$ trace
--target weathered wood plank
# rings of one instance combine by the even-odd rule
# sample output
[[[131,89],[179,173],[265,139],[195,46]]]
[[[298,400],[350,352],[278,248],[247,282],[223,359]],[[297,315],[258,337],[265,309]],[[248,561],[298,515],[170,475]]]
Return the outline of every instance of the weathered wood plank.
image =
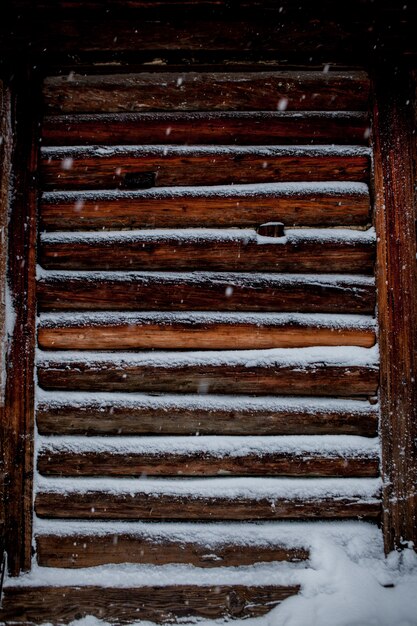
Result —
[[[40,263],[45,269],[60,270],[106,270],[199,271],[285,272],[300,273],[340,272],[369,274],[373,272],[374,260],[374,237],[363,231],[339,230],[299,230],[286,232],[284,237],[275,238],[260,236],[253,230],[197,230],[105,233],[49,234],[41,236],[38,257]]]
[[[372,519],[379,519],[381,512],[381,502],[367,498],[339,496],[335,498],[330,497],[294,499],[273,497],[254,499],[241,497],[232,499],[225,497],[191,497],[167,494],[108,494],[96,491],[84,493],[73,493],[41,492],[37,494],[35,501],[35,509],[38,516],[51,518],[82,519],[136,519],[203,520],[318,519],[345,519],[361,517]]]
[[[271,311],[292,312],[297,311],[310,312],[373,313],[375,302],[375,290],[372,278],[347,276],[329,277],[310,276],[301,278],[269,275],[185,274],[127,274],[109,277],[104,274],[87,273],[83,275],[55,273],[41,277],[38,283],[38,305],[41,310],[104,310],[211,311]]]
[[[369,177],[369,158],[368,149],[359,147],[304,146],[270,147],[234,146],[200,147],[178,146],[119,146],[103,148],[102,147],[43,148],[41,168],[43,183],[46,189],[94,189],[128,187],[138,188],[185,185],[210,185],[304,181],[351,181],[366,182]],[[128,176],[140,179],[140,182],[129,183]]]
[[[381,361],[381,411],[382,469],[385,481],[383,515],[385,547],[387,552],[411,542],[417,543],[417,447],[417,282],[415,212],[416,200],[415,190],[416,174],[413,164],[415,156],[413,111],[415,91],[409,84],[409,76],[396,68],[379,68],[375,81],[374,132],[376,211],[376,226],[378,237],[377,274]]]
[[[72,74],[70,80],[65,75],[45,78],[43,93],[46,107],[50,112],[71,113],[75,112],[90,113],[100,113],[124,111],[165,111],[232,110],[243,111],[248,110],[275,111],[279,108],[293,110],[366,110],[369,91],[369,80],[365,72],[267,72],[251,72],[202,73],[193,72],[179,73],[175,72],[101,75],[82,75]],[[171,44],[182,35],[176,30],[172,35]],[[163,26],[159,24],[160,33]]]
[[[295,548],[282,545],[264,545],[255,543],[251,545],[235,543],[231,544],[207,545],[193,541],[182,542],[160,538],[155,539],[127,534],[90,535],[78,533],[73,535],[36,534],[36,545],[37,561],[40,566],[46,567],[73,568],[90,567],[108,564],[136,563],[158,565],[173,563],[191,564],[197,567],[207,568],[216,567],[235,567],[263,562],[287,561],[294,562],[307,560],[310,552],[302,547]]]
[[[150,357],[121,358],[85,359],[67,359],[54,355],[40,360],[37,370],[39,384],[42,388],[52,390],[125,391],[191,393],[247,394],[264,395],[271,394],[325,396],[374,396],[378,386],[378,370],[377,366],[341,364],[327,362],[325,357],[303,362],[288,363],[273,356],[267,360],[250,353],[235,361],[224,353],[212,353],[216,355],[222,354],[222,358],[214,358],[211,352],[205,352],[206,359],[182,357],[180,353],[175,354],[171,364],[162,359],[155,360]]]
[[[40,229],[48,230],[118,229],[123,228],[239,227],[255,227],[264,222],[279,221],[288,227],[305,226],[365,225],[370,222],[370,204],[368,188],[363,184],[336,183],[284,184],[275,184],[195,188],[158,188],[140,191],[84,192],[47,192],[43,194],[40,207]]]
[[[172,401],[160,398],[130,396],[130,401],[106,397],[85,398],[84,403],[77,403],[67,395],[65,399],[57,400],[55,392],[51,401],[40,399],[37,410],[37,426],[42,435],[156,435],[208,435],[212,434],[237,435],[351,434],[371,437],[377,435],[378,407],[367,402],[329,400],[318,405],[316,399],[277,400],[266,402],[258,398],[234,398],[232,403],[220,402],[218,398],[216,403],[204,403],[202,397],[178,397]]]
[[[0,616],[5,622],[22,623],[35,623],[54,622],[65,623],[91,616],[117,623],[130,623],[140,620],[147,620],[157,622],[172,622],[179,618],[195,617],[204,618],[237,617],[256,617],[266,614],[283,600],[299,591],[299,586],[260,586],[248,587],[239,585],[227,586],[168,585],[159,587],[153,586],[134,588],[122,587],[118,588],[86,586],[70,587],[54,587],[50,586],[38,587],[6,587]]]
[[[304,452],[300,455],[289,452],[266,452],[261,454],[227,455],[219,456],[214,453],[198,451],[187,454],[175,453],[169,454],[160,452],[160,454],[126,452],[119,454],[112,452],[98,452],[88,451],[80,452],[56,449],[47,446],[39,451],[37,465],[38,471],[45,476],[110,476],[114,477],[121,476],[215,476],[219,475],[250,476],[335,477],[377,477],[379,472],[379,459],[375,456],[365,456],[361,454],[350,456],[345,453]]]
[[[369,124],[366,113],[348,112],[304,112],[300,113],[269,111],[258,112],[237,112],[229,113],[221,112],[115,113],[105,114],[48,116],[44,119],[42,129],[42,141],[45,146],[143,144],[171,144],[204,145],[218,144],[263,145],[309,143],[368,144]]]
[[[337,320],[298,316],[276,316],[248,314],[243,317],[239,314],[229,314],[222,318],[221,314],[213,315],[190,314],[150,315],[119,314],[115,315],[78,315],[70,317],[41,317],[38,326],[38,345],[43,349],[107,350],[138,349],[254,349],[281,347],[305,347],[319,345],[355,345],[370,348],[375,342],[375,328],[371,319],[354,318]]]

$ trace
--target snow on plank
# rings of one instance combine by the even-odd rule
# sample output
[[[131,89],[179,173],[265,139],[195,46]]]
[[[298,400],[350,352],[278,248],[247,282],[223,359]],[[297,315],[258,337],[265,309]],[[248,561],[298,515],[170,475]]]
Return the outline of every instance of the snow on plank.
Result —
[[[113,144],[201,144],[210,145],[223,144],[256,145],[311,143],[366,144],[369,133],[369,122],[367,113],[352,111],[304,111],[300,112],[286,111],[216,112],[198,112],[106,113],[46,116],[42,126],[42,141],[45,146]]]
[[[280,221],[287,227],[302,226],[365,225],[370,222],[370,202],[368,186],[364,183],[346,182],[306,182],[302,183],[273,183],[195,187],[158,187],[146,190],[58,191],[42,193],[40,209],[40,225],[42,230],[75,230],[90,229],[204,227],[255,227],[270,221]]]
[[[243,435],[346,434],[372,437],[377,434],[378,406],[365,401],[326,398],[222,396],[180,395],[151,395],[131,393],[46,392],[38,388],[37,399],[37,426],[42,435],[191,435]]]
[[[215,146],[164,146],[46,147],[41,150],[41,175],[45,189],[104,189],[123,187],[142,188],[184,185],[206,185],[307,181],[345,181],[366,182],[369,178],[370,148],[356,146],[311,146]]]
[[[39,442],[40,447],[37,460],[38,471],[45,476],[211,476],[223,475],[246,476],[337,476],[377,477],[379,469],[379,441],[360,437],[327,436],[306,438],[301,436],[289,437],[202,437],[139,438],[135,437],[92,437],[48,438]]]
[[[286,232],[284,237],[271,237],[261,236],[251,229],[201,229],[121,231],[117,232],[48,233],[41,236],[38,262],[47,269],[86,270],[141,270],[168,271],[173,268],[178,271],[204,271],[319,272],[325,268],[326,272],[372,273],[375,260],[375,235],[373,229],[366,231],[356,231],[348,229],[298,229]]]
[[[53,113],[88,113],[162,111],[194,111],[212,109],[223,111],[277,110],[279,102],[285,102],[288,110],[368,110],[369,78],[365,72],[339,72],[305,71],[289,72],[265,71],[261,72],[173,72],[101,75],[88,75],[74,74],[69,81],[66,76],[47,77],[44,82],[43,95],[47,111]]]
[[[370,348],[375,342],[375,321],[370,317],[354,315],[284,314],[258,313],[190,313],[81,313],[41,314],[38,325],[38,344],[42,349],[109,350],[138,349],[257,349],[284,347],[305,347],[317,345],[356,345]]]
[[[361,397],[375,396],[378,385],[378,355],[374,348],[346,347],[321,347],[246,351],[194,352],[113,353],[63,352],[59,353],[47,352],[39,354],[37,373],[39,385],[48,390],[123,391],[238,394],[271,395],[303,395]]]
[[[253,477],[175,479],[81,478],[51,478],[39,477],[34,509],[39,517],[73,519],[122,519],[219,520],[304,519],[379,518],[381,511],[380,491],[381,483],[377,478],[259,478]]]
[[[246,311],[346,313],[373,313],[375,304],[375,284],[373,277],[352,275],[303,275],[253,274],[200,272],[186,273],[164,272],[76,272],[62,271],[50,272],[39,269],[38,274],[38,301],[40,310],[116,310],[157,311]]]

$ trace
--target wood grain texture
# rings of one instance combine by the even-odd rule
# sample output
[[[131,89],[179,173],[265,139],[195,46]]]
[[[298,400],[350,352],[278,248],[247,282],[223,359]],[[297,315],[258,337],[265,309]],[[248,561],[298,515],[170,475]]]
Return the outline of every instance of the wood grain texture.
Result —
[[[159,73],[152,72],[137,74],[92,75],[88,76],[72,74],[70,81],[65,75],[45,78],[43,93],[47,111],[58,113],[87,113],[162,111],[235,110],[276,111],[282,101],[289,110],[366,110],[369,91],[369,79],[364,72],[266,72],[251,72],[200,73],[196,72],[178,73],[173,72]],[[182,32],[172,32],[172,41],[178,42]],[[165,25],[159,24],[161,35]],[[219,25],[223,31],[226,25]],[[148,24],[148,30],[153,26]]]
[[[7,363],[6,402],[4,418],[2,422],[2,440],[8,443],[4,448],[4,465],[7,478],[6,484],[7,514],[5,533],[9,572],[16,576],[21,570],[29,569],[31,561],[33,443],[34,407],[34,386],[33,382],[35,337],[35,313],[36,307],[35,290],[37,182],[37,148],[39,83],[31,71],[21,66],[16,69],[11,85],[11,99],[10,120],[13,136],[12,167],[14,192],[10,203],[8,245],[8,282],[14,314],[14,325],[10,336]],[[31,107],[26,107],[29,100],[33,103]]]
[[[195,435],[196,431],[203,435],[217,434],[236,435],[352,434],[366,436],[375,436],[377,431],[378,408],[363,402],[357,411],[347,408],[343,410],[332,409],[329,403],[318,410],[306,407],[292,410],[286,407],[272,409],[243,407],[240,399],[239,407],[228,408],[180,407],[173,405],[166,409],[149,406],[119,406],[107,401],[77,405],[68,400],[57,405],[40,400],[37,411],[37,425],[40,433],[44,435],[181,435]]]
[[[211,311],[250,311],[373,313],[375,302],[375,290],[374,285],[352,277],[341,277],[333,281],[321,281],[314,277],[303,281],[289,280],[274,280],[260,276],[252,276],[202,275],[198,277],[188,274],[174,276],[150,275],[126,276],[118,280],[90,274],[90,276],[58,275],[43,277],[37,282],[38,304],[40,310],[100,310]]]
[[[211,349],[260,349],[284,347],[303,347],[325,345],[355,345],[370,348],[375,342],[375,330],[371,328],[357,328],[353,322],[348,328],[335,327],[330,324],[326,327],[315,326],[313,322],[299,323],[290,321],[279,325],[265,323],[261,325],[243,321],[239,323],[203,322],[165,321],[131,320],[125,323],[79,323],[75,320],[69,325],[57,322],[52,325],[41,322],[38,328],[38,346],[46,350],[112,350],[135,349],[194,349],[198,350]]]
[[[386,553],[410,541],[417,542],[417,499],[415,486],[417,481],[417,324],[417,269],[416,265],[415,194],[416,173],[413,164],[415,153],[411,104],[413,100],[409,78],[405,72],[398,72],[398,68],[389,68],[389,80],[387,84],[387,68],[379,68],[375,80],[375,98],[373,130],[375,160],[376,226],[378,238],[377,275],[381,362],[381,411],[382,469],[385,482],[383,523]]]
[[[222,567],[235,567],[264,562],[286,561],[295,562],[304,561],[309,558],[309,551],[301,547],[294,548],[282,545],[264,545],[255,543],[251,545],[235,543],[231,544],[205,545],[196,541],[183,542],[161,538],[156,539],[127,534],[91,535],[79,534],[71,535],[37,534],[36,539],[37,562],[41,566],[46,567],[73,568],[90,567],[108,564],[136,563],[141,564],[163,565],[173,563],[181,563],[203,568]]]
[[[44,148],[42,152],[41,171],[44,189],[106,189],[124,187],[127,174],[145,174],[154,176],[154,181],[146,186],[214,185],[278,182],[317,181],[348,181],[367,182],[369,175],[369,159],[367,154],[354,151],[336,149],[321,153],[295,147],[288,148],[229,147],[225,150],[214,147],[195,148],[184,146],[130,147],[101,149],[92,147],[56,148]]]
[[[249,240],[237,232],[230,237],[219,229],[218,239],[202,234],[197,240],[185,232],[179,237],[176,233],[152,236],[129,234],[128,238],[123,236],[97,239],[94,235],[88,239],[76,235],[67,239],[41,238],[38,254],[39,263],[46,269],[59,270],[86,270],[195,271],[321,273],[353,273],[372,274],[374,264],[374,241],[357,238],[338,239],[313,238],[307,233],[306,237],[288,234],[288,238],[258,238],[253,232]]]
[[[69,362],[60,361],[58,356],[55,360],[40,361],[37,369],[38,383],[42,388],[50,390],[123,391],[190,393],[248,394],[261,395],[271,394],[321,396],[374,396],[378,386],[378,369],[373,367],[359,366],[340,366],[319,362],[303,366],[279,364],[264,366],[229,365],[225,363],[217,365],[202,365],[196,364],[172,366],[168,365],[156,367],[151,364],[118,364],[111,360],[97,363],[82,360]]]
[[[219,227],[255,227],[264,222],[281,221],[286,226],[322,226],[365,225],[370,222],[370,204],[369,195],[356,191],[344,191],[329,193],[322,191],[294,190],[290,193],[283,191],[268,192],[260,185],[251,192],[249,188],[230,189],[220,197],[216,193],[216,186],[202,193],[199,189],[176,190],[175,195],[169,190],[158,190],[126,192],[120,191],[111,195],[98,192],[62,194],[43,193],[40,205],[40,229],[45,230],[66,230],[144,228]]]
[[[132,588],[124,587],[119,588],[86,586],[74,587],[8,587],[5,591],[0,618],[6,622],[27,624],[50,622],[67,623],[90,616],[115,623],[129,624],[139,620],[146,620],[162,623],[193,617],[204,618],[239,617],[256,617],[266,614],[283,600],[299,591],[298,586],[223,586],[169,585],[159,587],[153,586]]]
[[[144,493],[130,495],[122,494],[107,494],[102,492],[70,493],[38,492],[35,501],[35,509],[38,516],[50,518],[81,519],[141,519],[156,520],[160,519],[175,520],[254,520],[267,519],[271,520],[290,519],[350,519],[360,517],[368,519],[379,519],[381,512],[381,504],[376,500],[365,499],[360,497],[330,497],[295,500],[275,498],[255,499],[247,498],[203,497],[193,498],[168,494],[153,495]]]
[[[309,143],[329,143],[366,145],[369,125],[366,113],[351,112],[347,113],[322,112],[298,113],[270,111],[251,112],[216,112],[120,113],[105,113],[51,116],[45,117],[42,128],[42,137],[43,145],[56,146],[73,145],[162,144],[213,145],[218,144],[263,145]]]

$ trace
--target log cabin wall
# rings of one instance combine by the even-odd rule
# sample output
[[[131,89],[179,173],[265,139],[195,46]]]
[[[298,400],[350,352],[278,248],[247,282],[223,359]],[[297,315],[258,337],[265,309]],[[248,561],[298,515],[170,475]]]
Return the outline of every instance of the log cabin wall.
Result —
[[[374,194],[377,197],[378,263],[396,281],[402,260],[391,260],[388,233],[397,227],[407,250],[407,268],[414,251],[408,246],[409,223],[399,224],[395,199],[386,194],[381,177],[384,148],[379,147],[396,127],[388,101],[384,121],[370,133],[369,106],[378,90],[370,51],[383,37],[383,48],[398,59],[398,32],[404,39],[401,53],[412,57],[407,20],[396,19],[396,36],[385,25],[399,13],[387,4],[373,21],[372,36],[366,19],[352,26],[344,14],[323,17],[329,9],[324,2],[307,7],[302,17],[285,4],[283,18],[271,5],[247,3],[134,3],[129,11],[111,2],[105,16],[92,2],[80,12],[76,2],[33,9],[24,3],[13,3],[27,18],[16,22],[15,40],[26,46],[28,40],[42,78],[33,89],[42,101],[41,164],[36,165],[36,111],[25,128],[26,146],[19,160],[40,173],[39,204],[26,182],[14,210],[38,211],[38,476],[35,494],[35,549],[40,566],[58,566],[70,569],[126,560],[145,563],[192,562],[201,567],[307,558],[305,546],[254,543],[243,548],[229,539],[213,547],[216,561],[208,562],[197,532],[190,543],[175,537],[175,524],[199,520],[208,526],[228,519],[230,522],[351,517],[381,519],[378,485],[378,361],[373,348],[376,330],[373,269],[375,241],[370,230]],[[415,447],[413,447],[414,339],[402,334],[415,318],[412,301],[405,302],[403,323],[395,326],[385,309],[389,296],[378,291],[379,319],[382,329],[383,474],[393,480],[384,491],[383,517],[387,550],[415,535]],[[261,614],[266,599],[272,605],[298,589],[285,586],[205,590],[211,609],[203,608],[197,587],[174,590],[189,602],[188,615]],[[13,469],[12,491],[18,504],[8,514],[9,561],[11,573],[31,566],[31,447],[28,442],[23,465]],[[51,589],[6,588],[5,617],[27,622],[48,619],[51,606],[57,606]],[[118,589],[94,589],[96,615],[138,617]],[[17,438],[23,433],[30,443],[35,409],[30,385],[12,392],[24,405],[8,412],[18,422]],[[28,332],[15,340],[27,356],[19,381],[31,380],[34,302],[18,311]],[[387,393],[393,343],[400,336],[398,361],[406,343],[412,363],[406,374],[411,378],[402,395],[400,374]],[[129,589],[132,606],[143,605],[142,618],[167,619],[158,606],[165,592],[153,589],[154,607],[145,606],[149,589]],[[59,601],[62,619],[75,618],[92,607],[85,590],[67,589],[73,609]],[[406,441],[409,454],[404,488],[404,469],[392,462]],[[33,227],[21,241],[23,256],[35,251]],[[154,521],[154,533],[138,535],[135,519]],[[283,445],[282,435],[305,435],[304,447]],[[155,529],[169,518],[173,532],[162,535]],[[414,285],[415,273],[403,277],[404,294]],[[110,593],[117,614],[102,614]],[[94,533],[96,520],[107,521],[109,532]],[[34,287],[33,255],[24,278]],[[126,520],[130,533],[111,526],[111,520]],[[14,45],[7,36],[3,40],[7,64]],[[392,406],[401,407],[393,438]],[[342,446],[346,435],[357,435],[353,449]],[[411,181],[407,154],[400,169]],[[314,436],[333,436],[314,448]],[[375,181],[372,170],[371,148],[375,151]],[[393,208],[389,225],[384,203]],[[140,488],[136,476],[150,475]],[[284,485],[296,485],[290,499]]]

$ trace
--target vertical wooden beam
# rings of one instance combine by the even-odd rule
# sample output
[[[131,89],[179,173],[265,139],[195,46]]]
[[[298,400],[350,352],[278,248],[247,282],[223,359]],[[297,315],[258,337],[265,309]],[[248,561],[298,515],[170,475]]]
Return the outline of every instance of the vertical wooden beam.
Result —
[[[382,469],[384,482],[383,499],[383,527],[386,552],[412,541],[417,545],[417,439],[417,270],[416,261],[414,147],[412,104],[412,92],[408,73],[399,71],[396,67],[385,66],[375,71],[373,125],[375,204],[375,223],[377,234],[377,275],[379,334],[381,361],[380,397],[381,407]]]
[[[7,363],[6,400],[2,432],[4,451],[6,504],[5,537],[10,574],[15,575],[31,566],[33,444],[34,404],[34,358],[35,336],[35,281],[37,193],[36,176],[38,147],[37,136],[36,102],[39,89],[30,71],[24,70],[15,73],[11,82],[11,123],[13,138],[12,163],[12,190],[10,206],[8,242],[8,281],[14,318],[14,325],[10,336]]]

